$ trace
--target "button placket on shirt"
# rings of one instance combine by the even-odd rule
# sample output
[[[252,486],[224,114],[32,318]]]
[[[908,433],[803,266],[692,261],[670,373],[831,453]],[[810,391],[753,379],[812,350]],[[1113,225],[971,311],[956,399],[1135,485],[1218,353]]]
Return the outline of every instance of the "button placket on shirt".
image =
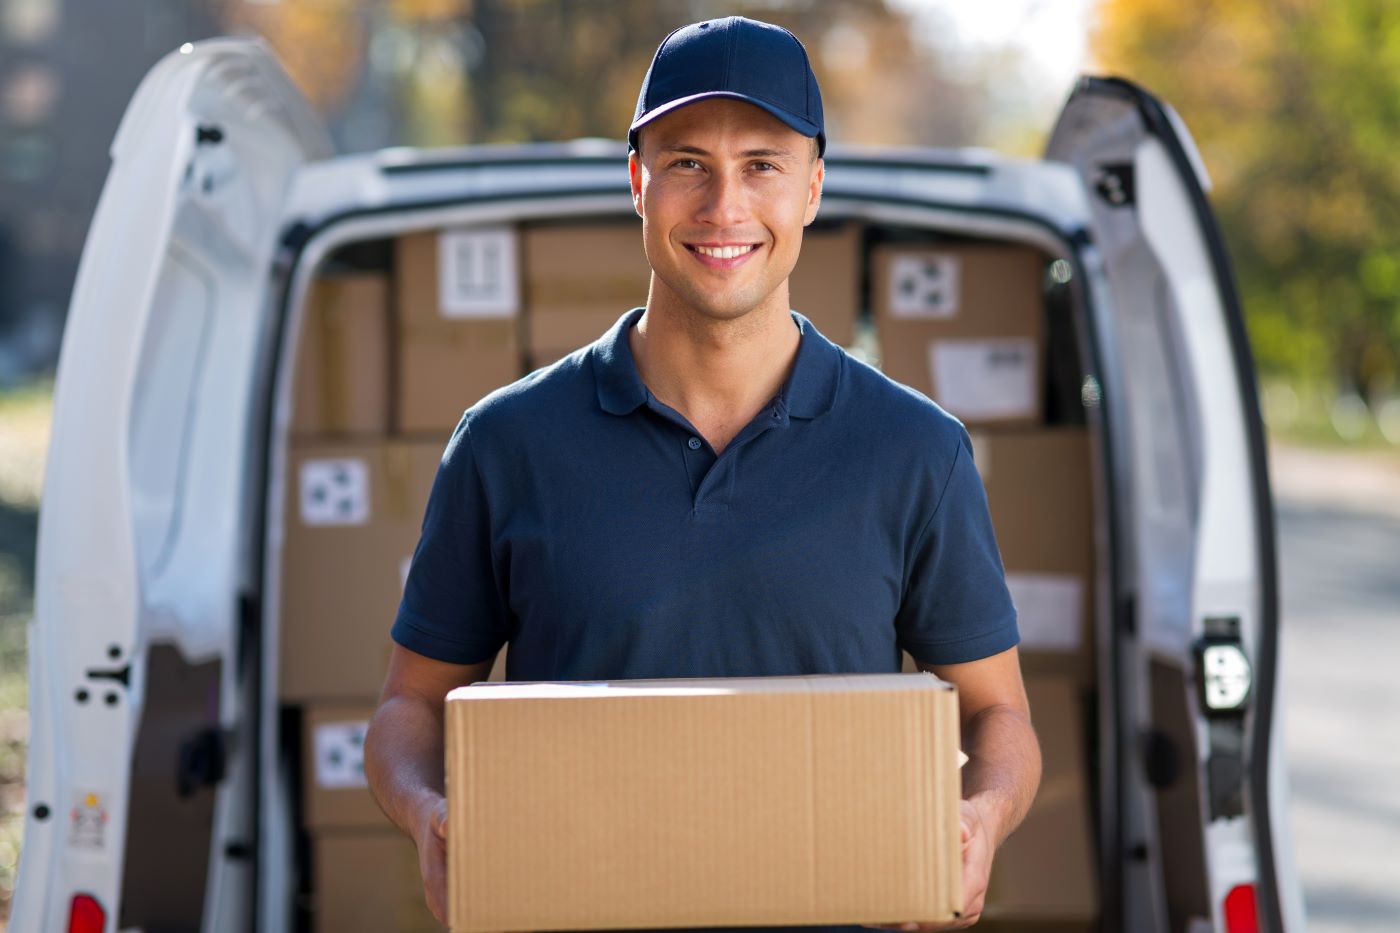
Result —
[[[736,468],[736,461],[741,449],[771,429],[779,427],[786,427],[789,423],[787,412],[781,401],[777,400],[756,416],[725,448],[706,473],[696,494],[694,503],[697,514],[703,511],[723,511],[728,509]]]

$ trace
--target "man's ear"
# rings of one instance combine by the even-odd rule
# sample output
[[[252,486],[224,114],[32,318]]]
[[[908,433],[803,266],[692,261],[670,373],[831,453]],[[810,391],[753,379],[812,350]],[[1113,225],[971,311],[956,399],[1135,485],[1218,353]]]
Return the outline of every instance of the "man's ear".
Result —
[[[820,205],[824,175],[824,159],[818,158],[815,164],[815,168],[809,186],[809,200],[805,211],[804,226],[810,225],[816,217]]]
[[[642,173],[639,156],[637,150],[631,150],[628,155],[628,169],[634,209],[639,217],[643,216],[643,212],[641,195]]]

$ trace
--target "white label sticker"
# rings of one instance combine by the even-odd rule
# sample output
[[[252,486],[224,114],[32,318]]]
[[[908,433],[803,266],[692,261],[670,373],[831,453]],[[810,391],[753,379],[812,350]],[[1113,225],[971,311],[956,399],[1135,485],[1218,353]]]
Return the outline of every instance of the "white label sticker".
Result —
[[[365,777],[363,745],[368,725],[366,720],[322,723],[315,728],[313,735],[314,773],[317,786],[332,789],[367,787],[367,781]]]
[[[74,793],[72,797],[73,804],[70,813],[68,842],[71,846],[79,848],[101,849],[105,847],[105,832],[110,817],[99,794],[88,791]]]
[[[1007,573],[1006,579],[1018,616],[1018,623],[1023,645],[1028,648],[1071,651],[1079,649],[1082,639],[1081,624],[1084,606],[1084,587],[1078,576],[1062,574]]]
[[[366,461],[355,458],[309,460],[302,462],[300,469],[300,513],[303,524],[315,526],[364,524],[370,516],[369,472]]]
[[[985,339],[940,339],[929,344],[929,365],[935,401],[957,417],[970,420],[1035,416],[1038,372],[1035,341],[1029,338],[989,338]]]
[[[889,273],[890,312],[893,316],[903,318],[948,319],[957,315],[959,303],[959,261],[953,254],[905,254],[894,256]]]
[[[504,318],[516,315],[519,303],[516,238],[511,228],[473,228],[444,231],[438,236],[439,310],[444,318]]]

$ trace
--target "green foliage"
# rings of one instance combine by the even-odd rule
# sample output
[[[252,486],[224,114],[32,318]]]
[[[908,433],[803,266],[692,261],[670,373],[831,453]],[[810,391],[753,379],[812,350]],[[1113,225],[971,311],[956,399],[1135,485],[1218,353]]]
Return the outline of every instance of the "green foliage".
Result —
[[[15,878],[22,826],[25,796],[24,773],[28,734],[26,650],[27,622],[32,614],[38,501],[52,410],[52,383],[47,381],[0,393],[0,930],[4,929]]]
[[[1378,0],[1102,0],[1094,47],[1106,69],[1135,80],[1174,104],[1194,134],[1216,183],[1212,196],[1234,258],[1254,346],[1264,376],[1359,393],[1373,404],[1394,393],[1400,370],[1400,161],[1393,156],[1400,139],[1400,4]]]

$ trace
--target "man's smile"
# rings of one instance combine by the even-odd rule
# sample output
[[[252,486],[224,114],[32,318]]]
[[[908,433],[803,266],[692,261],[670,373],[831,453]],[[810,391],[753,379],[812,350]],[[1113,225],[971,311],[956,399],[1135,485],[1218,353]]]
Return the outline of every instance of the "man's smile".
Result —
[[[711,244],[685,243],[685,247],[700,262],[710,268],[723,269],[734,269],[746,261],[757,251],[761,244],[755,243],[715,243]]]

